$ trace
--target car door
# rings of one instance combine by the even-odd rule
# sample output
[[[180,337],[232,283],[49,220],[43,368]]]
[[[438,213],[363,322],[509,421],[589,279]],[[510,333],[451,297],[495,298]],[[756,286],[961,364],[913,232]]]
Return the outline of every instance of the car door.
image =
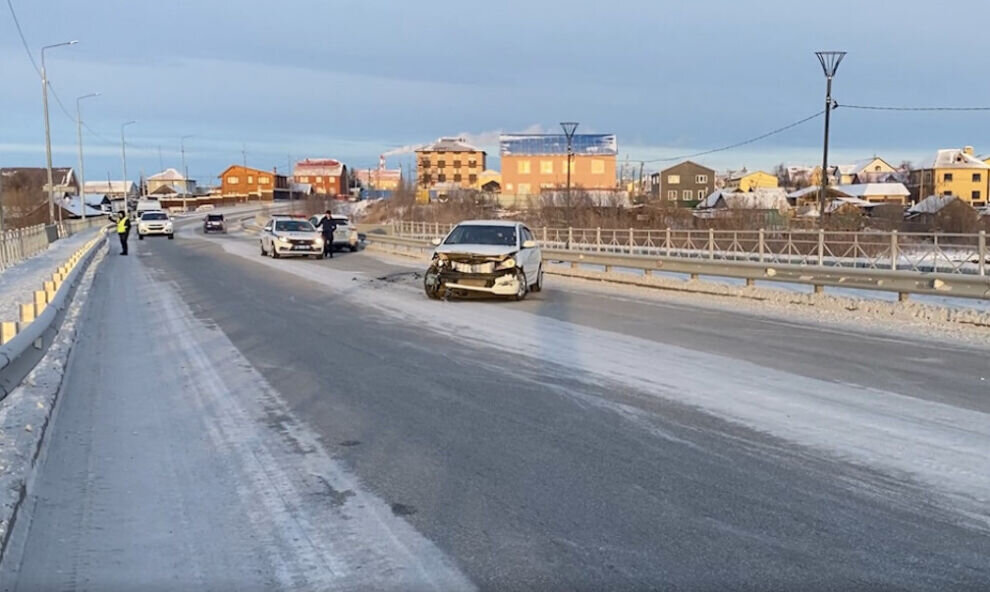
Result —
[[[539,249],[535,248],[522,248],[522,245],[527,241],[535,239],[531,232],[527,227],[520,225],[517,233],[520,247],[519,254],[519,259],[522,264],[528,282],[535,282],[538,271],[539,263]]]
[[[262,243],[266,251],[270,251],[273,247],[272,246],[272,241],[274,222],[273,220],[269,220],[262,232],[262,238],[261,236]]]

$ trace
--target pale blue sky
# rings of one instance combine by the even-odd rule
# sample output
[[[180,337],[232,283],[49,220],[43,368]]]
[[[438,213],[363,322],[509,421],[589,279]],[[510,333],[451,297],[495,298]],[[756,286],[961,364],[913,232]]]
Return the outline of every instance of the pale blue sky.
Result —
[[[120,176],[119,124],[128,119],[140,120],[129,128],[128,172],[157,172],[161,145],[165,166],[179,166],[179,136],[197,134],[186,143],[190,174],[209,183],[229,163],[240,162],[243,143],[251,166],[285,169],[289,156],[332,156],[359,167],[374,166],[381,151],[446,135],[466,134],[495,153],[497,132],[557,128],[559,120],[581,121],[580,131],[617,133],[621,158],[646,159],[677,155],[739,141],[821,110],[825,83],[813,51],[830,47],[849,51],[834,84],[839,104],[906,105],[990,105],[990,81],[985,44],[990,2],[972,2],[956,7],[953,18],[942,18],[931,1],[773,0],[613,1],[537,0],[482,3],[463,1],[287,0],[277,3],[254,0],[12,0],[34,55],[42,45],[77,38],[81,44],[48,52],[48,68],[53,87],[72,111],[76,95],[100,91],[104,96],[85,102],[84,120],[104,138],[86,135],[88,177]],[[975,145],[978,153],[990,152],[990,113],[897,113],[839,110],[833,115],[833,163],[878,154],[895,164],[903,159],[919,159],[941,147]],[[0,164],[42,166],[44,161],[40,82],[27,59],[4,1],[0,3]],[[763,142],[696,160],[714,167],[770,167],[779,162],[812,164],[820,160],[822,123],[819,119]],[[76,166],[74,123],[52,104],[52,122],[56,164]]]

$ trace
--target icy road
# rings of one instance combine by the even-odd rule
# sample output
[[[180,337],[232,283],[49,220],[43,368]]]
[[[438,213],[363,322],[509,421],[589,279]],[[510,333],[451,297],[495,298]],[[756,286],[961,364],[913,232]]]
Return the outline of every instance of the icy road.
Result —
[[[73,353],[44,464],[1,569],[6,590],[227,589],[535,589],[990,590],[990,360],[988,350],[815,326],[553,285],[523,303],[427,301],[408,265],[359,252],[327,261],[262,259],[253,238],[242,235],[204,238],[189,227],[173,241],[135,241],[131,257],[109,256],[97,274],[83,319],[81,347]]]

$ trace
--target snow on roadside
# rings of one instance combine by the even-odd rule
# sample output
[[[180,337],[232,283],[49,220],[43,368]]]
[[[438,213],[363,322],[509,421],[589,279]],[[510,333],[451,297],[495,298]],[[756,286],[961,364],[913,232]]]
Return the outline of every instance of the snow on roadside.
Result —
[[[91,228],[50,244],[48,249],[0,272],[0,321],[19,321],[19,304],[33,302],[33,291],[42,289],[44,281],[50,280],[52,275],[60,265],[64,264],[73,252],[96,234],[99,229]]]
[[[720,417],[786,440],[821,450],[839,458],[863,464],[922,483],[926,489],[940,492],[952,500],[949,505],[990,527],[990,471],[985,470],[990,460],[990,414],[852,384],[835,383],[765,367],[746,361],[565,322],[494,303],[470,302],[447,304],[430,301],[413,289],[352,291],[354,273],[306,265],[289,265],[257,257],[250,242],[218,241],[226,251],[322,284],[357,302],[453,339],[462,339],[476,347],[479,343],[532,358],[544,364],[573,369],[575,375],[603,378],[661,397],[700,408]],[[479,318],[499,319],[497,323],[478,323]]]

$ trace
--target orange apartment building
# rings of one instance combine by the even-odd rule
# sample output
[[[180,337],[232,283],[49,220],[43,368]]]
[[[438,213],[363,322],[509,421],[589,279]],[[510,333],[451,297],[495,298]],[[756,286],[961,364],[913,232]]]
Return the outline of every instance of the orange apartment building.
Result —
[[[266,171],[238,165],[232,165],[220,174],[221,184],[221,195],[225,196],[232,195],[252,197],[271,201],[290,198],[290,190],[287,177],[276,172]]]
[[[348,172],[346,165],[334,159],[306,159],[295,164],[293,172],[293,180],[297,183],[309,184],[315,193],[333,196],[345,196],[349,193]]]
[[[521,196],[536,195],[545,190],[565,188],[567,184],[567,140],[565,134],[508,134],[500,136],[500,151],[503,194]],[[576,134],[572,137],[571,188],[595,191],[610,191],[616,189],[616,167],[617,145],[616,136],[611,134]]]
[[[469,144],[462,138],[441,138],[434,143],[416,150],[417,174],[417,186],[422,189],[431,189],[440,184],[447,187],[456,186],[466,189],[474,187],[481,173],[486,167],[486,152]]]

